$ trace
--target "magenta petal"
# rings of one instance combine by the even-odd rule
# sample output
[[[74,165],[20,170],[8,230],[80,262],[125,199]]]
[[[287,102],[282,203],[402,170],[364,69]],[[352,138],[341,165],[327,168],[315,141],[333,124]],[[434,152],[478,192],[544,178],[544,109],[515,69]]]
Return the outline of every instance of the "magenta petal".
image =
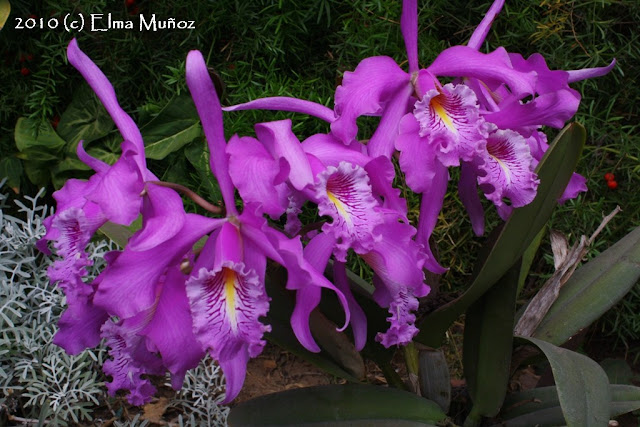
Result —
[[[68,307],[62,315],[58,323],[58,330],[54,337],[53,343],[61,347],[69,354],[76,355],[88,348],[96,347],[101,341],[100,330],[101,326],[107,321],[108,317],[107,313],[98,307],[94,306],[92,299],[93,294],[93,290],[90,286],[83,283],[78,283],[76,289],[66,292],[66,299]]]
[[[87,154],[83,146],[83,141],[79,141],[76,151],[79,159],[84,163],[90,167],[96,172],[100,174],[106,173],[110,166],[106,163]]]
[[[386,103],[390,101],[393,95],[405,85],[410,86],[410,76],[397,65],[394,60],[388,57],[379,56],[367,58],[360,62],[354,72],[345,72],[343,78],[342,85],[336,89],[335,100],[335,110],[338,117],[331,125],[331,131],[342,143],[349,144],[356,138],[358,129],[355,120],[362,115],[377,115],[382,112]]]
[[[537,76],[535,72],[524,72],[516,70],[512,67],[508,54],[504,48],[499,48],[488,54],[481,53],[467,46],[454,46],[443,51],[427,69],[432,74],[438,76],[461,77],[474,77],[484,81],[491,86],[506,83],[512,92],[518,97],[535,94]]]
[[[107,218],[112,222],[124,225],[128,225],[138,217],[142,202],[141,193],[144,187],[140,170],[133,160],[136,155],[135,148],[126,140],[122,145],[123,153],[119,160],[103,174],[94,192],[87,195],[87,199],[92,201],[99,205]]]
[[[603,67],[591,68],[586,68],[584,69],[567,71],[569,74],[569,78],[568,82],[571,83],[591,78],[603,76],[607,74],[615,67],[616,63],[616,59],[613,59],[611,63],[607,66]]]
[[[365,170],[368,175],[373,195],[384,210],[394,214],[406,221],[407,209],[406,200],[401,197],[400,190],[392,186],[395,175],[395,169],[390,159],[381,156],[372,160],[366,164]]]
[[[513,99],[500,104],[500,111],[491,113],[484,116],[485,120],[493,123],[502,129],[514,129],[531,126],[539,127],[543,125],[558,128],[562,128],[567,120],[574,116],[578,108],[580,101],[580,93],[570,88],[540,95],[536,97],[530,102],[523,104],[518,99]]]
[[[586,178],[579,174],[573,173],[570,179],[568,184],[560,198],[558,199],[558,203],[562,204],[568,200],[572,199],[577,197],[579,193],[587,191]]]
[[[424,282],[423,266],[425,261],[418,244],[411,239],[417,232],[411,225],[395,222],[391,222],[380,227],[382,239],[376,245],[374,250],[362,256],[372,268],[377,275],[388,285],[399,284],[411,288],[416,296],[425,296],[429,291],[429,287]]]
[[[239,263],[243,261],[243,240],[240,231],[239,226],[229,221],[224,223],[220,229],[217,239],[215,251],[216,253],[216,261],[214,265],[214,269],[217,270],[221,268],[222,263],[226,262]]]
[[[312,310],[320,303],[321,295],[321,288],[314,286],[307,286],[297,290],[295,307],[291,317],[291,326],[294,333],[301,345],[311,352],[317,353],[321,351],[320,347],[316,343],[311,333],[309,321]]]
[[[134,122],[128,114],[122,109],[118,103],[114,88],[106,77],[102,72],[91,60],[86,54],[80,50],[76,39],[74,38],[69,44],[67,50],[67,56],[70,63],[80,72],[96,94],[114,121],[125,141],[129,141],[135,145],[137,154],[135,158],[140,170],[145,170],[144,147],[142,137],[139,130]]]
[[[345,322],[343,326],[340,330],[343,330],[348,325],[350,318],[350,314],[347,301],[344,295],[330,281],[314,268],[304,256],[299,236],[293,239],[289,239],[274,230],[267,229],[263,236],[268,238],[271,244],[280,260],[270,255],[267,255],[278,262],[288,270],[287,289],[294,290],[299,290],[309,287],[327,288],[335,292],[345,312]],[[254,237],[252,240],[260,245],[259,240]],[[312,351],[312,346],[307,348]],[[312,291],[308,292],[313,295]]]
[[[325,165],[319,169],[324,169],[324,166],[331,166],[337,167],[340,162],[346,162],[363,167],[372,159],[357,148],[359,146],[355,144],[347,145],[343,144],[336,139],[332,134],[314,134],[301,143],[305,153],[310,154]]]
[[[566,71],[558,70],[550,70],[544,57],[538,53],[534,53],[526,59],[521,55],[517,53],[509,53],[509,57],[514,69],[524,72],[535,72],[538,77],[536,84],[536,93],[539,95],[560,90],[568,89],[568,81],[569,75]]]
[[[466,46],[468,46],[476,50],[479,50],[487,35],[495,18],[500,12],[504,4],[505,0],[495,0],[483,19],[475,30]]]
[[[170,188],[163,187],[152,184],[146,185],[146,194],[143,201],[142,213],[143,225],[142,229],[131,237],[127,247],[133,251],[146,251],[162,243],[171,238],[182,229],[185,219],[185,214],[184,209],[180,195]]]
[[[412,85],[408,85],[400,88],[388,103],[385,108],[379,124],[371,138],[367,144],[368,154],[372,157],[384,156],[390,159],[394,151],[394,140],[398,133],[399,122],[404,115],[411,110],[410,106],[416,101],[411,96],[413,89]]]
[[[286,111],[307,114],[321,119],[329,123],[333,122],[335,118],[335,114],[333,110],[321,104],[310,101],[289,97],[265,97],[244,103],[222,108],[222,110],[227,112],[234,111],[261,109],[267,110]]]
[[[420,124],[413,114],[409,113],[402,118],[399,127],[399,134],[395,141],[395,146],[400,152],[400,156],[399,160],[400,166],[405,175],[407,185],[415,192],[420,193],[429,190],[429,183],[433,180],[436,168],[435,164],[436,160],[436,153],[429,143],[428,138],[420,136]]]
[[[234,185],[238,190],[243,201],[261,204],[262,210],[273,218],[277,218],[285,212],[288,202],[288,187],[284,182],[276,183],[281,171],[280,165],[258,140],[248,137],[239,137],[235,135],[230,139],[226,152],[230,155],[229,162],[229,170]],[[288,165],[285,172],[289,172]]]
[[[193,214],[186,214],[185,223],[182,230],[170,239],[159,245],[146,251],[136,251],[126,248],[120,256],[103,271],[99,277],[101,281],[94,300],[97,305],[122,318],[131,317],[152,306],[155,302],[157,290],[157,284],[159,279],[168,266],[178,264],[184,256],[200,238],[225,223],[227,219],[212,219]]]
[[[301,344],[310,351],[319,353],[320,349],[313,338],[310,329],[309,321],[311,313],[319,304],[321,297],[321,288],[316,286],[308,286],[300,288],[296,293],[296,303],[292,314],[291,321],[292,328],[296,336]],[[330,234],[324,233],[320,233],[310,241],[304,250],[304,257],[315,270],[320,272],[324,271],[332,252],[335,240]]]
[[[351,291],[346,273],[345,264],[337,261],[334,264],[334,282],[338,288],[343,292],[348,302],[351,315],[351,322],[350,322],[353,333],[355,347],[357,351],[361,351],[364,347],[366,343],[367,333],[367,319],[365,313],[356,301]]]
[[[209,147],[210,155],[210,167],[218,181],[226,209],[230,214],[235,214],[234,189],[229,175],[226,151],[226,140],[224,134],[222,111],[218,97],[202,54],[198,51],[194,50],[189,52],[186,62],[186,80],[198,112]]]
[[[300,142],[291,129],[291,121],[290,119],[273,122],[256,124],[255,129],[257,137],[276,160],[285,159],[289,165],[290,171],[289,180],[294,188],[301,190],[314,181],[309,162],[303,150]]]
[[[412,73],[419,69],[418,60],[418,17],[417,0],[404,0],[403,5],[401,19],[401,29],[405,43],[409,65],[409,72]]]
[[[406,345],[418,331],[414,324],[415,316],[412,312],[418,308],[417,298],[428,294],[429,288],[424,282],[424,276],[423,269],[424,259],[417,244],[411,240],[415,232],[414,228],[406,224],[396,223],[390,223],[381,228],[383,239],[373,251],[362,256],[372,268],[382,282],[375,282],[376,290],[373,296],[379,304],[388,308],[391,315],[388,319],[391,323],[388,331],[378,335],[377,340],[387,347],[394,345]]]
[[[168,269],[160,284],[161,288],[159,299],[153,312],[153,316],[149,322],[139,333],[148,339],[161,355],[163,364],[172,374],[172,385],[176,390],[181,388],[186,371],[196,367],[203,356],[204,352],[195,338],[193,331],[191,314],[185,288],[185,277],[176,265]]]
[[[437,163],[434,176],[429,185],[429,189],[422,194],[416,242],[422,245],[427,258],[425,265],[427,269],[437,274],[442,274],[448,270],[439,265],[432,252],[430,245],[429,240],[437,222],[438,216],[441,210],[446,192],[449,175],[447,169]]]
[[[220,403],[224,405],[229,404],[240,392],[246,376],[246,369],[249,358],[249,355],[245,352],[241,351],[237,352],[230,351],[228,354],[222,355],[218,360],[219,363],[225,376],[226,384],[225,399]]]

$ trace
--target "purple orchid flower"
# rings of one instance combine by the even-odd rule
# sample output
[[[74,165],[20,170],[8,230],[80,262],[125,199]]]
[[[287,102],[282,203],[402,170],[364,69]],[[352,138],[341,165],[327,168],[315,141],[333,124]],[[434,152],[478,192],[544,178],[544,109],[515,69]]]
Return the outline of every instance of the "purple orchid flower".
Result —
[[[375,270],[377,287],[372,297],[382,306],[389,308],[391,325],[388,332],[378,334],[378,340],[386,346],[407,344],[418,331],[413,324],[415,317],[411,312],[418,307],[417,297],[425,296],[430,289],[424,283],[423,267],[433,268],[434,260],[429,261],[412,238],[416,230],[408,224],[406,203],[391,185],[395,174],[391,161],[383,156],[374,159],[367,155],[365,146],[356,141],[347,146],[336,140],[332,134],[316,134],[301,143],[292,131],[290,119],[276,122],[258,124],[255,128],[258,139],[247,137],[230,139],[227,151],[230,155],[230,170],[232,179],[244,200],[259,203],[277,217],[286,212],[299,211],[302,203],[309,201],[317,205],[319,215],[331,217],[332,221],[323,224],[319,233],[312,237],[304,250],[304,256],[317,271],[324,271],[330,257],[335,257],[335,284],[345,295],[349,305],[356,348],[361,350],[366,340],[366,316],[354,299],[345,277],[345,266],[347,251],[352,250],[363,258]],[[307,304],[294,311],[294,319],[307,319],[320,300],[320,289],[309,287],[298,294]],[[277,191],[256,193],[256,186],[270,186]],[[307,321],[297,321],[305,326],[302,335],[311,337]],[[256,176],[263,177],[263,183],[256,183]],[[288,215],[288,222],[295,221],[295,215]]]
[[[134,122],[118,104],[114,89],[102,72],[79,48],[75,39],[68,45],[68,60],[83,75],[111,116],[123,137],[121,157],[111,166],[88,155],[80,142],[78,146],[78,157],[96,172],[88,181],[72,179],[53,195],[57,202],[57,212],[44,221],[48,231],[39,244],[40,249],[48,253],[46,241],[52,241],[59,257],[50,268],[49,275],[52,282],[57,282],[67,297],[68,308],[63,315],[54,342],[73,354],[98,344],[100,340],[100,326],[107,317],[107,313],[93,304],[97,286],[84,283],[82,279],[86,274],[85,268],[89,265],[85,249],[92,235],[107,221],[122,224],[129,224],[138,217],[145,203],[156,213],[146,217],[143,228],[132,240],[130,245],[140,251],[169,239],[179,231],[184,221],[184,216],[173,210],[162,209],[181,204],[180,197],[171,190],[163,188],[154,189],[151,195],[144,192],[145,186],[144,181],[156,179],[146,167],[142,137]]]
[[[432,259],[429,240],[442,205],[449,177],[447,167],[461,167],[461,176],[458,186],[460,197],[470,216],[474,232],[480,236],[484,231],[484,214],[477,187],[495,204],[501,218],[506,219],[513,209],[530,203],[536,195],[538,182],[534,169],[546,147],[538,128],[542,126],[562,127],[576,112],[580,98],[579,93],[569,87],[569,83],[606,74],[614,67],[615,60],[607,67],[570,71],[551,71],[541,56],[536,54],[527,59],[499,48],[487,55],[478,51],[484,41],[492,23],[504,4],[504,0],[496,0],[472,35],[467,46],[454,46],[445,50],[425,69],[419,68],[417,51],[417,0],[404,0],[401,21],[401,29],[407,49],[409,72],[405,72],[391,58],[382,56],[363,59],[353,72],[346,72],[335,96],[335,115],[331,115],[327,107],[307,101],[281,97],[265,98],[226,108],[230,111],[256,108],[299,112],[312,115],[331,123],[331,136],[347,145],[355,143],[358,131],[356,119],[363,115],[380,115],[380,123],[366,146],[367,155],[391,157],[395,149],[400,151],[400,164],[411,190],[423,194],[417,239]],[[584,178],[574,174],[560,202],[586,189]],[[439,82],[439,77],[455,77],[454,82],[444,85]],[[532,97],[531,102],[522,102],[526,97]]]
[[[268,298],[263,287],[267,256],[285,266],[289,272],[287,287],[302,292],[309,287],[325,287],[334,290],[343,304],[349,321],[348,304],[343,294],[304,259],[300,239],[290,239],[268,226],[257,205],[246,204],[242,214],[235,207],[234,188],[229,176],[220,106],[201,54],[193,51],[187,59],[187,80],[195,100],[211,150],[211,168],[218,180],[226,207],[226,218],[214,219],[185,213],[180,197],[174,190],[158,185],[156,177],[146,169],[142,139],[131,119],[119,107],[112,87],[102,72],[77,47],[74,40],[69,47],[69,59],[83,74],[113,117],[124,137],[123,154],[115,165],[110,166],[88,156],[80,144],[79,157],[97,171],[88,182],[71,180],[57,193],[58,213],[49,219],[46,240],[53,240],[61,259],[54,263],[49,275],[65,290],[69,306],[62,318],[55,342],[71,353],[76,353],[105,339],[112,359],[105,363],[104,370],[112,379],[107,385],[110,393],[125,389],[132,404],[142,404],[149,401],[156,390],[145,376],[171,371],[173,388],[180,388],[187,370],[194,368],[207,350],[219,361],[227,378],[226,403],[236,397],[244,380],[248,358],[258,356],[264,345],[263,334],[270,329],[258,320],[268,311]],[[143,227],[130,240],[124,250],[106,254],[107,266],[91,284],[82,281],[88,263],[84,249],[92,234],[107,220],[126,225],[139,215],[143,216]],[[310,336],[301,336],[301,343],[311,350],[319,350]],[[200,254],[192,251],[196,242],[209,236]],[[296,321],[308,323],[308,319],[292,319],[294,330],[305,330]]]
[[[195,264],[194,272],[186,284],[196,337],[203,349],[207,350],[220,364],[227,379],[226,403],[232,400],[238,393],[244,380],[247,360],[260,354],[265,343],[262,337],[270,328],[259,321],[259,317],[264,316],[268,309],[268,298],[263,287],[267,257],[286,267],[288,274],[287,289],[297,290],[297,302],[292,321],[292,327],[302,345],[312,351],[321,351],[310,334],[300,332],[308,330],[309,318],[295,315],[300,312],[306,312],[310,302],[299,297],[310,289],[328,288],[335,292],[345,309],[346,317],[345,328],[349,321],[348,303],[341,291],[319,273],[304,257],[299,237],[290,239],[268,225],[262,213],[274,214],[274,208],[268,204],[251,203],[251,199],[270,198],[274,192],[273,187],[257,184],[249,177],[238,184],[252,195],[246,199],[243,212],[238,214],[233,197],[235,188],[229,170],[229,162],[226,152],[227,147],[222,124],[222,110],[201,52],[191,51],[187,58],[187,82],[201,119],[210,150],[211,168],[218,181],[226,207],[226,218],[223,226],[209,238]],[[295,153],[281,153],[284,158],[291,160]]]
[[[368,144],[369,154],[390,156],[396,148],[400,153],[400,164],[410,189],[423,194],[417,241],[428,247],[428,239],[435,225],[446,190],[448,178],[447,167],[461,167],[460,196],[470,215],[475,234],[483,234],[484,216],[476,189],[477,185],[495,205],[503,218],[507,218],[513,208],[526,205],[535,197],[538,182],[533,170],[539,158],[534,159],[530,147],[535,141],[529,139],[543,125],[561,127],[577,110],[579,95],[567,85],[578,79],[604,75],[614,66],[615,61],[607,67],[570,72],[549,70],[539,54],[526,60],[501,48],[487,54],[477,52],[504,1],[496,0],[472,36],[468,46],[455,46],[445,50],[425,69],[419,69],[417,58],[417,1],[408,0],[403,3],[401,26],[409,58],[409,73],[404,71],[389,57],[376,57],[364,59],[353,73],[345,73],[342,86],[336,91],[336,112],[338,116],[331,124],[332,133],[348,145],[357,134],[356,118],[364,114],[381,116],[380,124]],[[566,194],[575,194],[580,182],[573,181]],[[455,77],[454,81],[443,86],[439,81],[439,77]],[[530,102],[522,103],[527,96],[533,97]],[[505,197],[511,201],[508,206],[504,201]]]

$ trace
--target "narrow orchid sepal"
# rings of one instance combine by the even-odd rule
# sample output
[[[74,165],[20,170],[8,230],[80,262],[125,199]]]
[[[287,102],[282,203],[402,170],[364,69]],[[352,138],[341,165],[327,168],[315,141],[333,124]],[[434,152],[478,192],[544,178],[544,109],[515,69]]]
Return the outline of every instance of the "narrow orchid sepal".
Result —
[[[581,70],[571,70],[566,72],[569,73],[569,77],[568,82],[571,83],[591,78],[603,76],[609,73],[615,66],[617,62],[614,58],[609,65],[602,67],[579,69]]]
[[[96,94],[114,121],[125,141],[130,141],[136,148],[138,155],[135,156],[136,162],[141,170],[146,169],[146,162],[144,156],[144,146],[142,137],[140,132],[133,120],[119,105],[114,89],[112,85],[104,74],[90,58],[79,48],[77,39],[73,38],[69,44],[67,50],[67,56],[70,63],[79,71]]]
[[[226,147],[227,143],[224,134],[222,111],[218,97],[202,54],[197,49],[189,52],[186,62],[186,80],[201,121],[210,151],[210,163],[211,169],[217,179],[227,211],[232,214],[237,214],[235,206],[233,185],[228,170],[228,161],[226,153]]]
[[[405,43],[410,73],[417,71],[419,67],[418,60],[418,15],[417,0],[404,0],[403,3],[401,19],[401,30]]]
[[[472,49],[479,50],[487,35],[495,18],[500,12],[506,0],[495,0],[480,23],[476,28],[473,33],[467,45]]]
[[[266,97],[243,103],[221,108],[226,112],[261,109],[265,110],[286,111],[311,115],[329,123],[335,121],[335,114],[333,110],[321,104],[311,101],[290,97]]]

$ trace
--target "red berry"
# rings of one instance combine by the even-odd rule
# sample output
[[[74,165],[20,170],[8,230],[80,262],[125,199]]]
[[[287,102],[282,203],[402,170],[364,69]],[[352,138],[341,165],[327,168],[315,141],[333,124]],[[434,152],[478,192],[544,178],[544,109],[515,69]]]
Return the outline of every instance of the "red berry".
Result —
[[[133,6],[135,4],[135,0],[125,0],[126,6],[129,7]]]
[[[131,14],[129,15],[137,15],[139,12],[139,8],[140,7],[136,6],[132,8],[129,13]]]
[[[28,61],[32,61],[33,60],[33,56],[32,54],[28,54],[26,57],[27,62]]]
[[[607,181],[611,181],[615,180],[615,178],[614,174],[609,172],[604,175],[605,180]]]
[[[24,67],[22,67],[20,71],[23,76],[28,76],[31,72],[28,68]]]
[[[38,16],[37,18],[37,15],[33,14],[30,14],[29,17],[29,18],[37,20]]]
[[[57,115],[55,115],[51,121],[51,124],[54,129],[57,129],[60,119],[61,118]]]
[[[19,62],[21,63],[25,61],[27,59],[25,55],[23,54],[21,54],[19,58]]]
[[[607,184],[608,188],[612,190],[616,189],[618,185],[616,181],[615,180],[611,180],[607,182]]]

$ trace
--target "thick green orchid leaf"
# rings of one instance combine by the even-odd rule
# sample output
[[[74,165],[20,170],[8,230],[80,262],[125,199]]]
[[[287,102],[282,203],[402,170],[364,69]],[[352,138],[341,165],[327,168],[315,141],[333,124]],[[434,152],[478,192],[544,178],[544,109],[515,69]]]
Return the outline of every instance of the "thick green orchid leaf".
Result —
[[[202,130],[197,112],[190,96],[186,94],[174,98],[148,123],[143,126],[141,130],[145,145],[145,154],[148,159],[161,160],[171,153],[180,149],[202,134]]]
[[[543,238],[546,233],[546,227],[543,227],[525,251],[522,256],[522,260],[521,264],[519,277],[518,282],[518,295],[520,295],[523,289],[531,267]]]
[[[446,416],[437,404],[414,394],[397,389],[358,384],[349,384],[345,385],[333,385],[296,389],[263,396],[241,403],[232,409],[228,419],[229,426],[235,427],[246,426],[349,426],[355,425],[370,426],[378,425],[419,426],[428,426],[444,420]]]
[[[463,351],[464,373],[473,405],[465,425],[477,425],[483,416],[492,417],[499,412],[506,395],[509,379],[513,339],[513,330],[518,283],[519,265],[515,264],[497,284],[471,306],[466,312]]]
[[[86,150],[89,143],[105,136],[114,128],[114,124],[110,116],[106,110],[88,85],[84,84],[75,92],[71,103],[64,112],[61,117],[57,129],[58,134],[67,141],[67,153],[75,155],[78,143],[82,140]]]
[[[523,391],[508,396],[505,402],[502,415],[503,423],[499,425],[509,427],[538,425],[542,427],[547,426],[554,426],[566,424],[560,403],[556,386],[551,386]],[[610,384],[611,402],[609,416],[611,418],[640,409],[640,387],[628,385]]]
[[[570,427],[574,426],[579,427],[600,426],[607,425],[610,418],[610,408],[612,400],[612,396],[608,378],[605,372],[596,362],[584,355],[559,347],[547,342],[534,338],[518,337],[538,347],[546,356],[550,364],[557,387],[558,398],[566,423]]]
[[[540,183],[535,199],[528,205],[515,210],[502,229],[494,244],[485,251],[486,257],[478,263],[474,280],[466,292],[458,298],[422,319],[419,324],[420,333],[416,336],[415,340],[431,347],[440,347],[445,333],[452,323],[475,301],[479,298],[499,280],[513,264],[517,262],[549,219],[576,166],[586,138],[586,131],[580,124],[574,123],[564,128],[548,149],[537,168]]]
[[[533,336],[558,345],[562,344],[582,329],[588,326],[619,301],[640,278],[640,226],[615,244],[578,269],[560,290],[558,297],[535,331]]]

